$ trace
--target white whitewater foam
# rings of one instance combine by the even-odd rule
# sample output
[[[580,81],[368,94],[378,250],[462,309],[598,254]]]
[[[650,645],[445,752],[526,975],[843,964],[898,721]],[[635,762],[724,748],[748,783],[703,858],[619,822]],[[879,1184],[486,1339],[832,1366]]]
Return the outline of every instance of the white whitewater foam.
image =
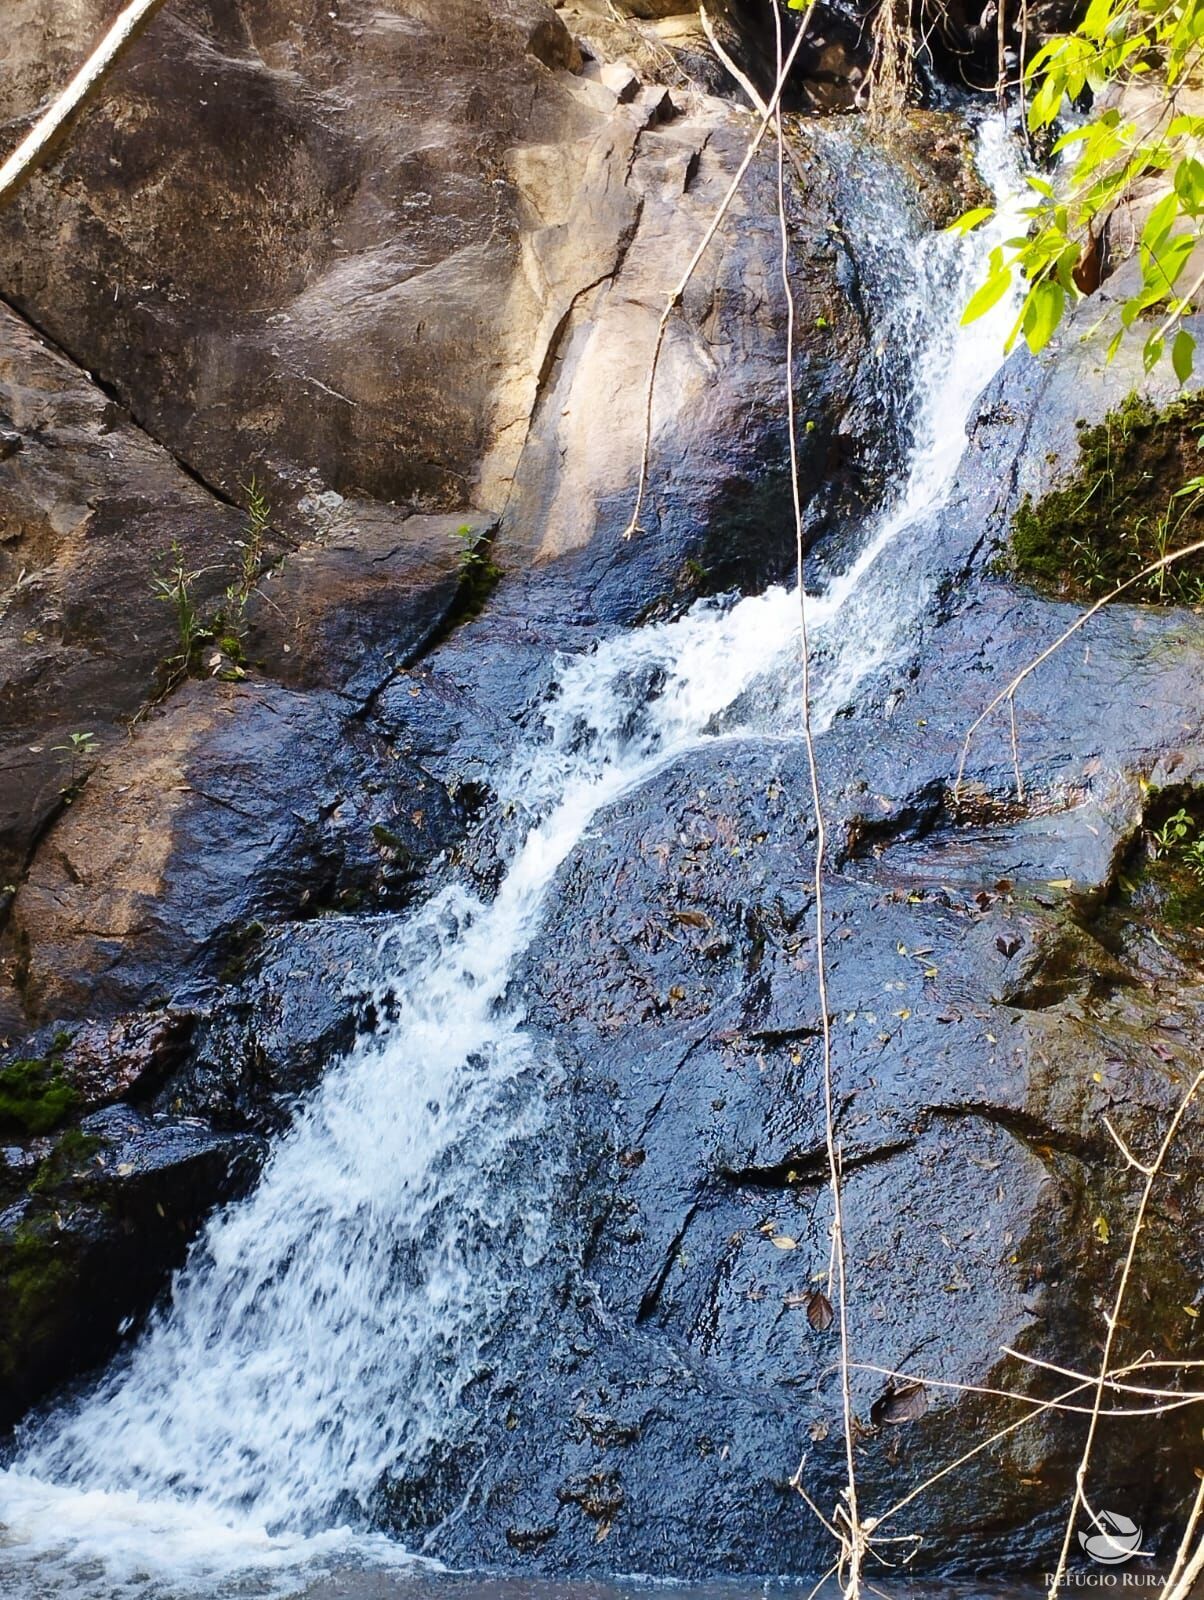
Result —
[[[520,1303],[526,1281],[544,1251],[556,1184],[539,1136],[557,1064],[506,999],[511,973],[535,933],[549,882],[602,805],[706,737],[713,719],[798,646],[798,596],[782,588],[728,606],[703,602],[682,619],[609,639],[591,653],[565,662],[543,728],[498,782],[528,830],[493,903],[453,885],[417,911],[388,940],[389,1024],[332,1067],[273,1151],[255,1193],[213,1218],[175,1282],[170,1305],[91,1393],[33,1427],[0,1482],[0,1579],[13,1593],[80,1597],[238,1591],[295,1586],[330,1559],[404,1557],[385,1541],[350,1529],[388,1466],[421,1458],[465,1417],[492,1326]],[[885,655],[924,597],[877,593],[874,566],[891,541],[948,493],[971,403],[998,364],[1006,308],[967,331],[952,325],[992,243],[1015,225],[1004,220],[982,237],[929,237],[912,251],[908,313],[925,337],[916,357],[916,443],[905,485],[849,569],[809,601],[812,632],[826,644],[823,719]],[[1014,181],[1003,129],[987,123],[982,136],[983,175],[1002,190]]]

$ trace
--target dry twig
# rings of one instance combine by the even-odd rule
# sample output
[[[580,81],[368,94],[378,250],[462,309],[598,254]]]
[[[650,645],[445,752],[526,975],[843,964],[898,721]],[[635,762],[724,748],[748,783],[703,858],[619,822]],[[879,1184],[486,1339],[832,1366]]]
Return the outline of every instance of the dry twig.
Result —
[[[1189,1107],[1204,1082],[1204,1072],[1200,1072],[1194,1079],[1183,1096],[1168,1128],[1154,1160],[1147,1170],[1145,1181],[1132,1228],[1110,1315],[1106,1318],[1106,1333],[1098,1377],[1095,1383],[1094,1406],[1075,1479],[1075,1489],[1067,1519],[1060,1555],[1048,1589],[1049,1600],[1055,1600],[1065,1573],[1079,1509],[1087,1506],[1085,1484],[1102,1407],[1104,1390],[1111,1376],[1112,1350],[1144,1225],[1152,1190]]]
[[[1047,647],[1031,660],[989,703],[969,727],[962,744],[953,791],[954,803],[959,802],[966,764],[973,740],[978,730],[1002,703],[1014,700],[1015,693],[1024,681],[1058,650],[1097,613],[1131,587],[1180,560],[1204,551],[1204,539],[1188,545],[1157,560],[1124,581],[1088,608]],[[1014,749],[1014,759],[1019,760]]]
[[[644,408],[644,430],[635,500],[631,517],[623,535],[627,540],[640,531],[639,521],[647,486],[651,450],[655,381],[665,337],[670,319],[730,207],[767,133],[779,104],[786,80],[806,34],[811,13],[809,9],[802,19],[795,38],[778,74],[774,89],[752,138],[722,200],[682,275],[670,292],[658,323],[649,365]]]
[[[831,1021],[827,981],[825,937],[824,865],[826,834],[811,716],[811,681],[804,557],[805,553],[797,440],[797,419],[793,380],[796,310],[790,278],[790,242],[786,211],[785,172],[785,140],[779,96],[785,75],[780,6],[774,1],[778,78],[773,106],[777,147],[777,203],[780,238],[780,268],[787,310],[785,382],[800,628],[802,733],[806,751],[816,835],[813,881],[817,984],[821,1023],[825,1139],[833,1208],[832,1251],[836,1272],[836,1305],[839,1335],[842,1414],[846,1462],[845,1504],[837,1509],[836,1520],[844,1525],[846,1537],[842,1558],[844,1591],[849,1600],[859,1600],[865,1536],[858,1514],[855,1459],[855,1421],[852,1404],[846,1259],[840,1153],[835,1132]]]
[[[150,22],[166,0],[132,0],[120,13],[104,37],[71,81],[36,122],[26,137],[0,168],[0,205],[11,199],[17,190],[51,155],[72,119],[99,91],[117,62]]]

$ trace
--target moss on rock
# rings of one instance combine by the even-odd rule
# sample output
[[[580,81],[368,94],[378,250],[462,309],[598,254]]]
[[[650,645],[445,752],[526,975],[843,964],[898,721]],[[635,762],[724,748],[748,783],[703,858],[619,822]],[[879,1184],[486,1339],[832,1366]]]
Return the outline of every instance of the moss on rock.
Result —
[[[53,1055],[42,1058],[15,1060],[0,1071],[0,1134],[37,1135],[48,1133],[62,1123],[78,1105],[78,1092],[63,1074],[61,1057]]]
[[[1204,537],[1204,486],[1191,487],[1203,470],[1204,397],[1192,395],[1160,411],[1135,394],[1094,426],[1079,423],[1079,458],[1071,474],[1037,503],[1028,495],[1014,515],[1009,542],[996,567],[1065,599],[1097,600],[1167,554]],[[1124,598],[1152,604],[1204,604],[1204,556],[1202,552],[1135,583]]]
[[[19,1369],[29,1350],[49,1323],[61,1317],[63,1304],[72,1278],[72,1262],[59,1246],[48,1225],[30,1221],[20,1224],[0,1254],[0,1269],[6,1289],[4,1309],[0,1317],[0,1374],[11,1376]]]
[[[69,1128],[59,1137],[51,1151],[40,1162],[36,1173],[29,1185],[29,1194],[45,1194],[85,1175],[94,1157],[103,1147],[104,1141],[97,1136],[83,1133],[80,1128]]]

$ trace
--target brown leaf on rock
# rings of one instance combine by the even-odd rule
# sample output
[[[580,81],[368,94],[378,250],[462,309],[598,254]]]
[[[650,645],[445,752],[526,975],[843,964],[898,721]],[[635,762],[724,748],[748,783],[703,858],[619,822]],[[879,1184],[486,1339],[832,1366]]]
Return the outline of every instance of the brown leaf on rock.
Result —
[[[815,1291],[807,1296],[807,1318],[810,1326],[817,1332],[827,1332],[834,1322],[834,1309],[827,1295],[820,1291]]]
[[[713,925],[712,920],[704,913],[698,910],[686,909],[671,913],[671,920],[682,925],[709,930]]]
[[[918,1420],[928,1411],[929,1403],[926,1386],[921,1382],[907,1382],[899,1381],[889,1386],[871,1406],[871,1421],[875,1427],[894,1426]]]

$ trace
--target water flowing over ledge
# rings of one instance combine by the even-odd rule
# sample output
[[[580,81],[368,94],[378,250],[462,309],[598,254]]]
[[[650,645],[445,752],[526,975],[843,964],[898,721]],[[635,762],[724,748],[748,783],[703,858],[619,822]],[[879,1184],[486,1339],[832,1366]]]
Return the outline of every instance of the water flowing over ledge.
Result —
[[[558,1177],[541,1144],[546,1094],[560,1071],[553,1051],[527,1033],[509,983],[538,925],[552,879],[604,805],[712,736],[720,716],[750,690],[785,681],[797,635],[797,595],[780,588],[730,604],[704,602],[681,619],[622,634],[563,664],[540,728],[496,784],[524,833],[496,898],[485,904],[461,885],[446,887],[391,936],[381,958],[389,971],[389,1024],[334,1066],[275,1147],[255,1194],[214,1218],[142,1339],[91,1391],[28,1428],[0,1481],[1,1577],[19,1585],[36,1569],[40,1593],[66,1596],[222,1592],[250,1572],[269,1586],[299,1584],[329,1561],[407,1559],[384,1539],[359,1532],[383,1473],[471,1422],[471,1388],[493,1325],[523,1300],[526,1274],[543,1256]],[[820,660],[817,720],[822,727],[899,642],[930,597],[882,559],[901,534],[938,510],[958,462],[969,408],[997,365],[1008,308],[964,331],[955,317],[990,248],[1011,226],[1005,215],[981,237],[931,236],[908,246],[910,282],[898,285],[883,336],[911,340],[915,446],[899,493],[866,530],[853,562],[808,603]],[[987,121],[981,139],[982,174],[1002,196],[1016,183],[1005,131]]]

